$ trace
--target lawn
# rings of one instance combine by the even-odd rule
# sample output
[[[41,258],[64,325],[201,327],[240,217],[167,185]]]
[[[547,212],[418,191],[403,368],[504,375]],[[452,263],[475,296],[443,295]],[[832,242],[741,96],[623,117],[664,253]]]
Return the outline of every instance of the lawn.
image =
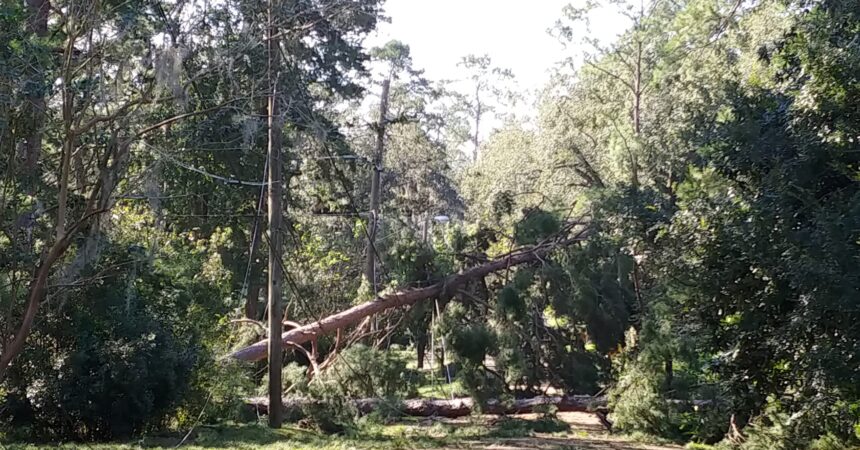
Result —
[[[288,425],[279,430],[272,430],[260,424],[206,426],[196,429],[181,448],[191,450],[220,449],[279,450],[305,449],[324,450],[347,449],[499,449],[641,450],[664,450],[678,447],[646,445],[607,435],[590,415],[579,413],[562,413],[559,421],[528,417],[502,419],[483,417],[439,421],[433,420],[412,421],[388,425],[364,424],[351,433],[332,436]],[[182,434],[145,437],[135,442],[92,444],[50,444],[0,443],[0,450],[40,450],[44,449],[97,450],[172,449],[183,439]]]

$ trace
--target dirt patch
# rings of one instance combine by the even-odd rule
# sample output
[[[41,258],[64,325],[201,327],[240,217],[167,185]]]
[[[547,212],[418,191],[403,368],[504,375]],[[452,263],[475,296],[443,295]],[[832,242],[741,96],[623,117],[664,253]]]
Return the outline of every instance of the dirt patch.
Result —
[[[672,445],[656,445],[633,442],[625,438],[612,435],[605,429],[594,414],[576,412],[558,413],[558,418],[570,426],[570,430],[562,433],[553,433],[549,434],[537,433],[527,437],[507,438],[485,438],[473,440],[467,440],[454,446],[446,447],[450,449],[501,450],[546,450],[550,449],[587,450],[677,450],[683,447]],[[526,420],[535,420],[539,416],[535,414],[522,414],[513,417]],[[451,419],[444,422],[455,425],[469,419]],[[493,416],[482,418],[490,423],[499,419]]]

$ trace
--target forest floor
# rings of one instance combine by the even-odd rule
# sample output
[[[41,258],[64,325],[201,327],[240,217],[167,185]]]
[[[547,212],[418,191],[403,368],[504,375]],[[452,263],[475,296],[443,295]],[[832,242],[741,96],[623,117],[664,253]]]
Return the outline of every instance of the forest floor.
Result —
[[[519,449],[533,450],[556,449],[581,450],[665,450],[682,448],[677,446],[639,443],[627,438],[609,435],[594,416],[586,413],[559,413],[557,421],[540,419],[533,415],[521,415],[503,420],[496,417],[471,417],[456,419],[411,421],[387,425],[363,425],[356,431],[345,436],[332,436],[301,429],[288,425],[279,430],[271,430],[261,425],[207,426],[196,429],[182,447],[191,450],[217,449],[280,450],[305,449],[323,450],[346,449],[452,449],[510,450]],[[1,450],[33,450],[52,449],[81,450],[85,449],[100,450],[165,449],[175,448],[182,439],[182,435],[145,438],[137,442],[94,444],[36,444],[0,443]]]

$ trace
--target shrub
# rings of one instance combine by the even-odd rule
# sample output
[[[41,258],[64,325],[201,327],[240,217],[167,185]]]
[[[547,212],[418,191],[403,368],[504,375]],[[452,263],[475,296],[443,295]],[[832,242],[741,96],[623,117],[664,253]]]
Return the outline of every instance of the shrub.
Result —
[[[41,344],[50,343],[54,352],[31,352],[25,363],[11,373],[8,381],[7,414],[11,415],[13,426],[28,426],[42,436],[84,439],[106,439],[130,436],[164,420],[180,402],[187,390],[199,347],[195,340],[179,338],[162,322],[137,306],[126,309],[117,304],[122,300],[117,289],[108,287],[89,291],[100,307],[90,309],[79,303],[66,325],[52,332],[43,329],[34,340]]]
[[[207,351],[204,339],[220,316],[212,306],[221,302],[219,292],[206,282],[181,274],[200,273],[193,266],[203,260],[194,257],[178,258],[153,266],[132,254],[132,265],[125,247],[107,243],[99,265],[82,271],[82,279],[98,274],[94,282],[77,291],[68,291],[63,302],[42,315],[29,340],[27,349],[12,366],[4,383],[6,394],[0,405],[0,424],[29,433],[25,438],[102,440],[124,438],[167,425],[199,413],[203,403],[193,401],[212,385],[198,368],[213,368],[211,352]],[[175,413],[183,405],[187,406],[178,418]]]

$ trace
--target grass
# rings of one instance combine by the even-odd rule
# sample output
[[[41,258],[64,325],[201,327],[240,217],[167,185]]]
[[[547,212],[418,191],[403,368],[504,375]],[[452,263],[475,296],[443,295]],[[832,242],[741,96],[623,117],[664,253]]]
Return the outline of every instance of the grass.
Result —
[[[445,399],[453,397],[465,397],[469,395],[467,390],[462,385],[459,379],[455,379],[452,383],[447,383],[441,378],[427,380],[423,385],[418,388],[418,394],[420,398],[426,398]]]
[[[215,449],[281,450],[296,449],[332,450],[339,449],[416,449],[449,447],[465,441],[509,438],[531,436],[534,432],[547,433],[561,433],[569,428],[565,423],[543,420],[532,421],[516,419],[507,419],[491,424],[469,421],[454,424],[437,422],[428,425],[417,422],[386,425],[363,423],[353,432],[340,435],[328,435],[288,425],[279,430],[273,430],[261,424],[205,426],[198,429],[182,448],[192,450]],[[172,449],[182,440],[182,434],[150,436],[133,442],[96,444],[18,443],[0,443],[0,450],[31,450],[54,449],[77,450],[89,449],[94,450]]]

